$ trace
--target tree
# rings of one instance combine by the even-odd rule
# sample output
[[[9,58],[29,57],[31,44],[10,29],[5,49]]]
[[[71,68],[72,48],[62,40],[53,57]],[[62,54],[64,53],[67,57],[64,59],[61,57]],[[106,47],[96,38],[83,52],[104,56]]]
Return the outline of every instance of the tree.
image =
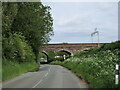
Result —
[[[32,47],[33,51],[34,52],[36,57],[36,61],[37,61],[40,48],[42,45],[42,44],[46,43],[50,40],[50,36],[53,35],[53,29],[52,24],[53,26],[53,20],[51,16],[50,9],[50,7],[48,6],[43,6],[41,2],[18,2],[14,3],[6,2],[8,3],[3,3],[3,26],[2,24],[3,30],[3,34],[5,37],[9,37],[9,34],[13,34],[16,33],[21,32],[24,37],[25,35],[25,38],[31,47]]]
[[[13,2],[9,3],[10,2],[3,2],[2,5],[2,33],[4,37],[4,34],[7,38],[9,36],[8,33],[11,32],[11,26],[16,15],[18,10],[18,9],[17,5],[18,7],[17,3]]]
[[[54,59],[55,55],[55,52],[53,51],[49,51],[48,54],[48,62],[52,62],[55,58]]]
[[[53,35],[53,27],[52,29],[53,22],[52,22],[53,20],[50,13],[50,7],[46,6],[43,6],[41,2],[32,2],[34,3],[28,2],[24,2],[26,3],[18,3],[18,12],[15,19],[14,18],[14,22],[12,26],[12,31],[16,31],[24,33],[23,34],[26,38],[26,39],[32,47],[34,52],[36,56],[36,60],[37,62],[37,58],[39,53],[40,45],[41,47],[43,43],[47,43],[50,39],[50,36]]]

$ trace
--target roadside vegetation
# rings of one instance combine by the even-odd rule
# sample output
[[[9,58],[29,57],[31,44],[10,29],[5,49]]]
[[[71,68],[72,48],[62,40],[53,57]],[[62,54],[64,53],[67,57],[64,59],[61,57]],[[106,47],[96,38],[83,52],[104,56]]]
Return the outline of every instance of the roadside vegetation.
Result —
[[[53,26],[52,28],[53,23],[53,19],[52,19],[49,6],[45,6],[40,2],[3,2],[2,5],[2,72],[3,78],[1,79],[6,80],[12,78],[26,72],[33,71],[34,71],[39,67],[40,63],[38,60],[39,60],[39,56],[40,48],[41,48],[43,44],[48,44],[46,43],[50,40],[50,36],[53,35]]]
[[[13,78],[27,72],[33,72],[38,70],[39,64],[40,63],[33,62],[29,62],[20,64],[17,62],[10,61],[6,60],[8,61],[4,61],[3,67],[3,71],[2,78],[3,81],[6,80]]]
[[[50,63],[52,64],[56,64],[61,65],[69,69],[75,73],[78,77],[85,79],[88,83],[90,88],[120,88],[120,82],[119,84],[119,85],[115,85],[115,66],[117,62],[120,66],[120,41],[115,41],[117,42],[114,42],[110,44],[106,44],[98,48],[93,48],[87,51],[82,51],[78,53],[77,53],[72,57],[68,59],[63,62],[58,61]],[[120,79],[118,80],[120,81]]]
[[[42,64],[47,64],[48,63],[47,60],[48,57],[43,53],[40,52],[39,55],[39,60],[38,61]]]
[[[49,51],[48,54],[48,62],[57,61],[64,61],[64,54],[66,59],[70,57],[71,56],[67,53],[69,52],[61,51],[56,52],[52,51]]]
[[[71,57],[70,53],[65,51],[61,51],[63,50],[56,52],[55,52],[51,50],[52,51],[47,52],[49,53],[44,52],[40,52],[39,55],[39,60],[41,64],[47,64],[54,61],[64,61],[64,54],[66,59]]]

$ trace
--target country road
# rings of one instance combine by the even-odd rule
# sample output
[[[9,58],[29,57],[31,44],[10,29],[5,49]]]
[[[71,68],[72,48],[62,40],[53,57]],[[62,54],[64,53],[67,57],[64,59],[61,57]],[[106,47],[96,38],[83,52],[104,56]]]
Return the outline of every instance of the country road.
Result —
[[[86,83],[85,82],[81,80],[77,77],[71,72],[65,68],[61,66],[57,65],[41,65],[41,67],[40,67],[38,72],[29,72],[25,74],[22,74],[22,75],[10,80],[3,82],[3,88],[88,88]]]

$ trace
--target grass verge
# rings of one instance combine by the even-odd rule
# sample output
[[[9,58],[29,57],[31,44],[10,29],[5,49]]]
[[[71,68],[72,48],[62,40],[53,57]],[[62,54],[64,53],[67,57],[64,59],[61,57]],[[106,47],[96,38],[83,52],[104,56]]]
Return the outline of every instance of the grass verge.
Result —
[[[3,64],[2,69],[2,81],[3,81],[13,78],[22,74],[28,72],[36,71],[38,68],[40,64],[38,63],[32,62],[28,62],[20,64],[17,62],[9,62],[11,61],[8,62],[7,60],[7,64]]]

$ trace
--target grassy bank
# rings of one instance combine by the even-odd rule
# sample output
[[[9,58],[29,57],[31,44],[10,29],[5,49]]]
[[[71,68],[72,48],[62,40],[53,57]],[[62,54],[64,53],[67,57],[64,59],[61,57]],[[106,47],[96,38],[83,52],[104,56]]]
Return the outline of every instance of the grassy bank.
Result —
[[[0,68],[0,84],[2,81],[2,63],[1,63],[2,61],[0,59],[0,66],[1,64]]]
[[[7,62],[3,64],[2,71],[2,81],[4,81],[15,77],[22,74],[27,72],[36,71],[38,69],[39,65],[39,63],[31,62],[23,63],[19,64],[18,62],[13,62],[9,61],[9,63],[7,60]]]
[[[69,69],[75,73],[78,77],[83,78],[88,82],[90,88],[120,88],[120,82],[119,85],[115,85],[115,67],[116,63],[120,64],[119,58],[118,55],[120,52],[117,48],[111,49],[113,48],[109,49],[108,48],[104,49],[105,46],[106,48],[106,44],[103,48],[103,45],[101,49],[101,46],[100,48],[96,48],[89,51],[85,51],[77,53],[74,57],[68,59],[63,62],[58,61],[54,62],[52,62],[52,64],[56,64],[61,65]],[[113,43],[112,45],[114,46]],[[100,50],[103,49],[105,50]],[[110,44],[109,46],[111,46]]]

